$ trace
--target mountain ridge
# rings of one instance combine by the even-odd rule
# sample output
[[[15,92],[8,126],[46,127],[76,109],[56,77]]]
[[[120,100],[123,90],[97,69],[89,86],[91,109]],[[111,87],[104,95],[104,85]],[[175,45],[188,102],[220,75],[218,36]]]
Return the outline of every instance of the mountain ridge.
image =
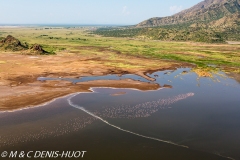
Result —
[[[129,28],[121,28],[99,29],[94,33],[101,35],[111,37],[130,37],[142,39],[147,39],[167,41],[190,41],[212,43],[226,43],[226,41],[240,41],[240,0],[205,0],[201,2],[188,9],[187,9],[168,17],[157,17],[149,19]]]
[[[199,3],[188,9],[186,9],[182,11],[171,16],[165,17],[157,17],[151,18],[140,23],[135,26],[138,27],[153,27],[167,25],[179,24],[184,23],[205,22],[209,22],[220,19],[226,16],[229,16],[237,12],[240,12],[240,0],[206,0]]]

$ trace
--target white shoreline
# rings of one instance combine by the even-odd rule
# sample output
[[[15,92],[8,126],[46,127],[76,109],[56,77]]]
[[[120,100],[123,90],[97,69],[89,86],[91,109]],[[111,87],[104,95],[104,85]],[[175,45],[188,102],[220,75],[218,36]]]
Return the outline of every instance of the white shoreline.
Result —
[[[72,103],[71,99],[77,95],[72,95],[74,96],[69,97],[67,100],[69,104],[70,105],[75,108],[78,109],[79,109],[88,114],[92,116],[97,119],[98,119],[108,125],[124,132],[126,132],[140,137],[153,140],[158,141],[169,144],[174,145],[179,147],[188,148],[190,147],[182,145],[181,145],[173,142],[160,139],[156,138],[143,135],[127,130],[121,128],[110,123],[106,120],[105,120],[98,116],[85,109],[85,108]]]
[[[11,113],[25,110],[30,109],[32,109],[45,106],[57,100],[58,99],[65,98],[69,96],[75,95],[83,93],[99,93],[94,90],[96,88],[102,88],[117,89],[123,89],[136,90],[141,92],[145,92],[156,91],[166,88],[167,87],[163,87],[156,90],[150,90],[144,91],[139,89],[131,88],[123,88],[107,87],[90,87],[88,90],[92,92],[79,92],[71,93],[67,95],[55,98],[49,101],[36,105],[29,105],[29,106],[17,109],[2,111],[0,111],[0,114],[5,113]]]

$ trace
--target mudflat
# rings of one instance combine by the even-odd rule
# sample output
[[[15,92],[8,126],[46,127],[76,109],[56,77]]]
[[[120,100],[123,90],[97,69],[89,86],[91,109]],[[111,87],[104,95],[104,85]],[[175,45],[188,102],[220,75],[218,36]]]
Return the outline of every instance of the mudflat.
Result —
[[[116,80],[100,80],[85,82],[81,82],[74,84],[68,81],[44,81],[42,82],[37,80],[38,77],[57,77],[77,78],[85,76],[97,76],[111,74],[117,74],[121,75],[126,73],[139,75],[147,79],[152,80],[151,78],[145,75],[146,72],[156,70],[174,69],[181,66],[191,66],[191,65],[184,63],[173,62],[161,60],[154,60],[150,61],[146,59],[133,57],[126,57],[129,61],[131,60],[132,65],[138,65],[138,68],[120,68],[109,66],[103,63],[109,60],[91,55],[92,56],[71,56],[62,54],[45,56],[41,55],[34,56],[30,55],[24,55],[7,52],[1,52],[0,57],[1,61],[0,66],[0,110],[2,111],[9,110],[13,110],[24,107],[28,107],[40,104],[65,95],[76,92],[92,92],[88,89],[91,87],[106,87],[129,88],[134,88],[142,90],[154,90],[162,87],[157,84],[137,81],[137,80],[128,79]],[[119,63],[119,59],[117,60],[112,60],[111,63]],[[126,63],[128,63],[126,59]]]

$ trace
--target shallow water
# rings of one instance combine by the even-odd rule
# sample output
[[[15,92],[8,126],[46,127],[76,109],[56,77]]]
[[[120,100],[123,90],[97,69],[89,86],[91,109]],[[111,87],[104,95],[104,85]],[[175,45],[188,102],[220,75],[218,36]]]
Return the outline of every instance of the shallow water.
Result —
[[[39,77],[38,79],[39,81],[54,80],[58,80],[69,81],[75,84],[76,83],[80,82],[84,82],[96,80],[115,80],[128,79],[132,79],[144,82],[152,82],[140,76],[132,74],[118,75],[112,74],[108,74],[110,75],[100,76],[89,76],[77,78],[65,78],[59,77],[59,78],[43,77]]]
[[[238,150],[240,147],[240,97],[240,87],[239,83],[220,72],[215,74],[212,78],[200,78],[188,68],[182,68],[175,71],[162,71],[147,75],[156,79],[155,83],[171,85],[172,89],[166,88],[162,88],[156,91],[143,91],[127,89],[101,88],[92,88],[93,93],[79,93],[60,98],[46,105],[34,108],[11,112],[0,113],[0,151],[9,150],[17,150],[21,151],[40,150],[54,151],[58,150],[65,151],[73,151],[84,150],[88,152],[85,155],[84,159],[210,159],[228,159],[226,157],[230,157],[234,159],[240,159],[240,154]],[[188,72],[183,74],[183,70]],[[99,78],[107,78],[103,76]],[[92,78],[87,77],[88,80]]]

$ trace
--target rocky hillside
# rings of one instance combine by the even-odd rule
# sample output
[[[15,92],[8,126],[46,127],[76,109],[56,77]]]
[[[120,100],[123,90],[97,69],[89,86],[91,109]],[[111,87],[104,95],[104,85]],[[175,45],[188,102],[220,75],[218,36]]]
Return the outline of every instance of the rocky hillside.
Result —
[[[10,35],[9,35],[5,38],[1,38],[0,43],[0,49],[6,51],[22,51],[22,54],[48,54],[48,52],[43,49],[39,44],[35,44],[33,45],[29,48],[27,44],[26,43],[22,44],[18,39]]]
[[[168,25],[178,24],[187,23],[206,22],[210,22],[218,20],[227,16],[231,16],[233,14],[240,13],[240,0],[205,0],[190,8],[180,12],[172,16],[166,17],[157,17],[149,19],[140,23],[135,26],[138,27],[150,27]]]
[[[48,52],[43,49],[41,45],[38,44],[34,44],[34,45],[30,47],[29,51],[30,53],[39,54],[48,54]]]
[[[4,49],[2,50],[18,51],[24,50],[28,48],[22,44],[21,43],[19,40],[14,37],[10,35],[9,35],[5,38],[3,38],[0,42],[0,48]]]

